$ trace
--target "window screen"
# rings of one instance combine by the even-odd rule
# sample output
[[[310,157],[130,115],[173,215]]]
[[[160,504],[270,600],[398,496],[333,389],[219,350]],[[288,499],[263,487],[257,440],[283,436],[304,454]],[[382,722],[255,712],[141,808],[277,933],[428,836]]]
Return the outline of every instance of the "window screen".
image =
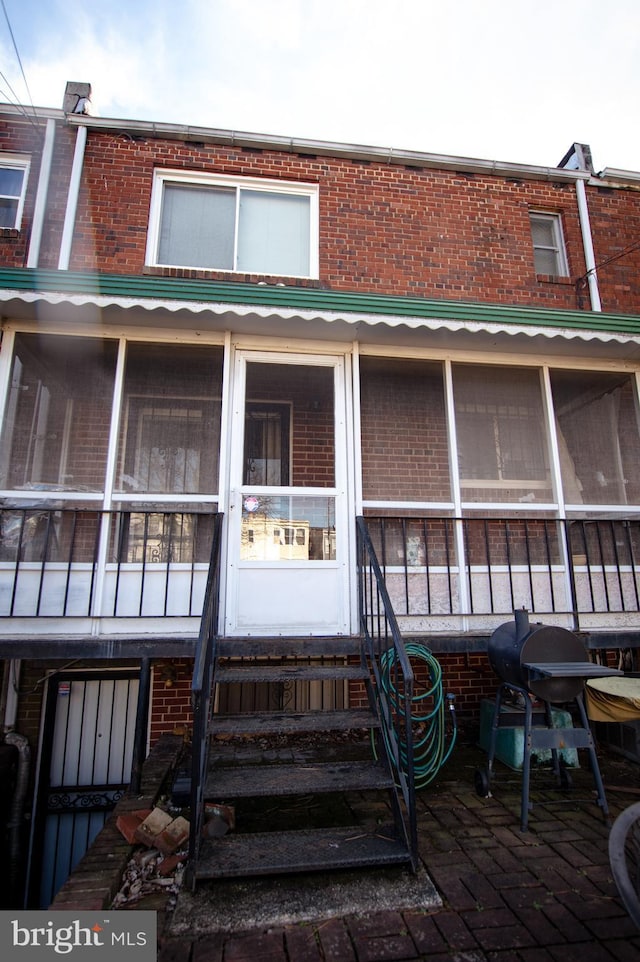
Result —
[[[217,493],[220,437],[220,412],[222,352],[219,348],[197,348],[189,346],[137,344],[129,346],[126,368],[120,441],[120,466],[117,489],[124,492],[169,494]]]
[[[549,500],[551,493],[548,451],[539,374],[537,370],[465,365],[453,365],[453,375],[460,481],[464,499],[472,501],[518,501]]]
[[[0,483],[2,487],[19,489],[40,488],[74,491],[100,491],[104,489],[110,420],[113,399],[117,346],[115,341],[92,338],[28,334],[16,334],[10,386],[0,449]]]
[[[627,374],[577,371],[553,371],[551,377],[564,496],[567,504],[623,504],[640,502],[640,440],[633,378]]]

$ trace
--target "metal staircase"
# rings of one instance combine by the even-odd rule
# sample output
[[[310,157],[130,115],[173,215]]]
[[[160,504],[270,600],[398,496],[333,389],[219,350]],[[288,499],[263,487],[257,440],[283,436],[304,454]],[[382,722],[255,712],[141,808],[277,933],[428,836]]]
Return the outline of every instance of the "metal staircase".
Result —
[[[209,757],[203,793],[204,801],[230,803],[236,810],[236,829],[220,838],[202,838],[193,872],[194,880],[246,875],[262,875],[410,862],[411,857],[402,823],[393,825],[392,807],[388,811],[390,826],[366,825],[355,817],[344,798],[349,793],[395,795],[394,781],[385,758],[375,759],[368,733],[380,728],[373,710],[348,709],[342,710],[274,711],[211,715],[208,727]],[[215,681],[220,688],[236,682],[290,686],[310,681],[368,683],[368,673],[359,658],[359,639],[290,639],[243,642],[220,640]],[[237,658],[245,643],[249,645],[253,654]],[[351,738],[331,738],[336,732],[350,732]],[[293,819],[299,827],[289,828]],[[269,830],[259,830],[265,822]]]
[[[417,868],[415,805],[411,766],[407,766],[407,749],[411,760],[411,670],[401,650],[394,666],[396,687],[407,695],[403,702],[385,706],[380,683],[380,654],[402,641],[385,631],[375,640],[364,621],[362,637],[227,639],[217,637],[217,561],[215,545],[195,667],[193,685],[194,726],[191,783],[191,836],[186,881],[193,888],[201,880],[403,864]],[[220,712],[228,685],[296,686],[308,682],[323,682],[367,693],[368,707],[300,710],[279,705],[273,710]],[[208,831],[207,811],[217,804],[231,806],[236,815],[234,829],[222,835]],[[374,620],[378,628],[387,626],[385,613],[377,610]],[[373,599],[367,587],[368,608],[378,607],[378,593]]]

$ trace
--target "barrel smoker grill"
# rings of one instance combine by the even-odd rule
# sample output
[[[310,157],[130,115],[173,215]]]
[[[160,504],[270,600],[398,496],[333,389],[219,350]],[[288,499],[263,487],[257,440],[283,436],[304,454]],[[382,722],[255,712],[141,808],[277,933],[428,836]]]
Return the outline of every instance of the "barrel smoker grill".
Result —
[[[512,716],[501,712],[502,702],[514,692],[521,696],[524,709],[524,746],[522,780],[521,829],[527,831],[530,806],[529,800],[531,755],[541,750],[551,750],[554,773],[560,787],[567,787],[570,783],[559,754],[560,749],[587,748],[597,792],[597,801],[606,819],[608,808],[593,739],[586,712],[583,696],[585,683],[590,678],[622,674],[617,670],[594,664],[587,660],[585,648],[577,636],[567,629],[539,624],[530,625],[528,611],[523,609],[515,612],[515,619],[498,627],[489,639],[488,652],[490,664],[501,681],[496,697],[490,739],[487,771],[476,772],[476,790],[486,797],[490,792],[498,728],[514,724]],[[576,702],[581,724],[570,728],[557,728],[553,726],[551,706]],[[542,702],[542,710],[534,711],[533,699]]]

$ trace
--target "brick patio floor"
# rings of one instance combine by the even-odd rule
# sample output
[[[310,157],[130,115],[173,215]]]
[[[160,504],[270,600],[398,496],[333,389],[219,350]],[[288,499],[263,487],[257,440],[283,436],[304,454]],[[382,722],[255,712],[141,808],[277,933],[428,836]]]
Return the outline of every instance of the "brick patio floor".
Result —
[[[474,769],[487,763],[482,750],[458,746],[435,782],[419,794],[420,856],[442,899],[442,907],[428,911],[399,911],[384,905],[366,917],[352,916],[347,904],[341,917],[237,933],[212,933],[196,938],[171,938],[169,923],[161,927],[159,962],[402,962],[419,959],[442,962],[640,962],[640,935],[621,904],[610,870],[607,849],[609,829],[595,801],[594,785],[590,772],[583,767],[572,774],[574,788],[568,793],[548,791],[549,776],[535,775],[531,799],[534,804],[527,833],[519,831],[521,784],[519,775],[498,765],[491,798],[479,798],[474,789]],[[599,749],[599,757],[612,818],[640,797],[640,765]]]

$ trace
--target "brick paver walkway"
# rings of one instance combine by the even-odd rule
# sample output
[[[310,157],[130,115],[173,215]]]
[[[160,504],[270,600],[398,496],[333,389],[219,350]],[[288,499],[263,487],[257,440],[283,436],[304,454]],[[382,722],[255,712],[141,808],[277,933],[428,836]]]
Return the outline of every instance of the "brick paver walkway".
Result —
[[[432,912],[398,911],[382,904],[377,914],[359,918],[350,915],[348,904],[342,917],[269,930],[230,934],[215,933],[193,941],[165,936],[160,943],[159,962],[406,962],[419,959],[440,962],[640,962],[640,935],[622,906],[610,872],[607,846],[609,829],[595,803],[591,774],[583,769],[575,774],[572,793],[532,792],[534,804],[528,833],[519,832],[520,776],[500,767],[491,798],[482,799],[474,791],[474,767],[486,761],[481,750],[458,748],[436,782],[419,795],[421,858],[443,901],[442,907]],[[612,816],[640,797],[640,765],[600,751],[600,759]],[[542,806],[539,800],[560,798],[577,800]]]

